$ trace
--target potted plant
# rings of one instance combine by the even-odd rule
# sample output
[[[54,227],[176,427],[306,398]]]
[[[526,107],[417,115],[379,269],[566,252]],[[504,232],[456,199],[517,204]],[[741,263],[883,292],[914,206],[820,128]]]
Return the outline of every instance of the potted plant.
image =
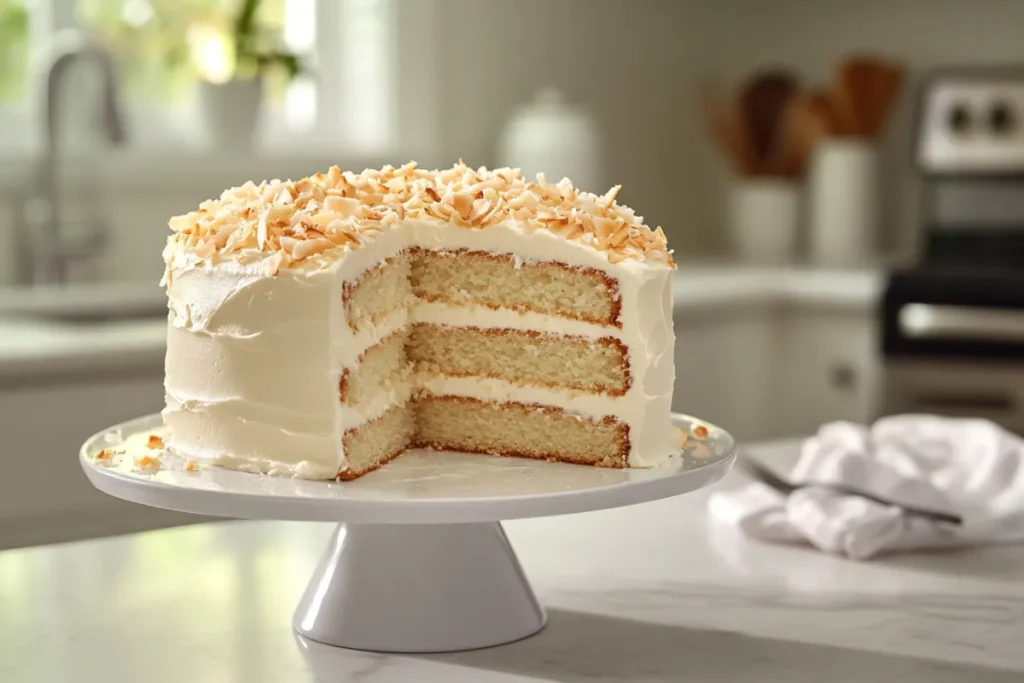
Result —
[[[190,56],[200,76],[199,97],[202,117],[213,145],[236,150],[250,148],[258,124],[263,96],[265,74],[272,69],[282,69],[289,80],[300,72],[300,62],[297,55],[276,48],[280,36],[260,24],[257,14],[262,0],[243,0],[237,13],[226,27],[210,23],[196,23],[188,31]]]

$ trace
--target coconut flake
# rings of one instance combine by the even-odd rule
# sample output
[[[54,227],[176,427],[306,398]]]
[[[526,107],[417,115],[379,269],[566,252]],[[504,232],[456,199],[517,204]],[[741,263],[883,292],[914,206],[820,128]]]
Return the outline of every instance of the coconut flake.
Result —
[[[258,249],[262,251],[267,243],[268,233],[267,219],[270,209],[268,208],[261,212],[258,222],[257,229],[257,243]]]
[[[292,257],[296,260],[302,260],[310,256],[321,253],[333,247],[335,243],[322,237],[313,239],[300,241],[296,244],[292,250]]]
[[[432,220],[468,228],[480,228],[506,221],[517,221],[527,232],[542,226],[565,239],[581,240],[590,248],[609,252],[608,258],[646,259],[645,254],[664,254],[646,260],[672,262],[663,230],[650,230],[632,210],[615,202],[621,186],[614,186],[602,196],[577,190],[567,177],[552,185],[541,172],[534,183],[526,180],[518,169],[474,169],[463,163],[442,171],[423,171],[412,162],[397,169],[389,166],[356,174],[336,167],[298,181],[250,183],[223,192],[218,200],[206,200],[196,212],[171,218],[168,224],[174,234],[169,241],[178,249],[186,248],[207,259],[217,252],[234,253],[250,248],[286,254],[269,262],[267,267],[277,272],[291,263],[290,253],[300,260],[337,246],[336,258],[349,249],[372,240],[379,231],[393,229],[406,219]]]
[[[615,185],[606,192],[598,201],[599,204],[606,209],[612,205],[617,195],[621,189],[621,185]]]

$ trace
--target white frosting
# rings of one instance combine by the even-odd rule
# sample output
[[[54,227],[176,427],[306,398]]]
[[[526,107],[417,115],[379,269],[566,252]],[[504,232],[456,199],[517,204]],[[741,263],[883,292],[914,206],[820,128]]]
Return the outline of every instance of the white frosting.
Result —
[[[612,416],[632,425],[642,425],[645,416],[621,398],[569,389],[516,384],[494,378],[466,377],[455,377],[424,372],[414,374],[413,383],[416,388],[430,394],[460,396],[495,402],[513,402],[554,406],[565,410],[568,414],[595,419]]]
[[[339,359],[330,344],[333,329],[340,328],[340,281],[329,272],[283,271],[276,280],[267,279],[260,268],[223,263],[216,267],[188,267],[176,272],[168,289],[170,314],[165,372],[167,403],[164,415],[174,450],[197,460],[263,471],[272,469],[312,477],[330,477],[337,471],[341,435],[338,400]]]
[[[588,337],[611,336],[620,339],[628,349],[632,384],[625,395],[618,397],[512,385],[498,381],[461,378],[420,378],[428,391],[491,399],[544,403],[589,416],[614,415],[629,424],[631,447],[627,462],[634,467],[656,466],[678,445],[669,419],[674,378],[671,269],[667,264],[628,259],[612,265],[604,252],[541,230],[526,230],[517,223],[469,229],[438,222],[407,221],[397,229],[383,231],[372,243],[355,250],[326,254],[324,259],[283,270],[275,277],[268,276],[265,253],[243,251],[243,264],[226,257],[204,262],[185,250],[170,253],[167,285],[170,310],[166,370],[168,444],[175,451],[201,461],[244,469],[311,478],[331,478],[344,464],[342,433],[405,400],[402,389],[356,409],[340,406],[338,382],[343,369],[353,367],[366,349],[410,322],[530,329]],[[619,283],[621,329],[533,313],[418,302],[411,311],[399,310],[373,327],[354,333],[344,320],[341,308],[342,284],[408,247],[475,250],[514,255],[523,262],[554,261],[602,270]]]
[[[437,302],[417,301],[410,314],[411,323],[427,323],[450,326],[472,326],[486,329],[491,328],[525,330],[531,330],[592,338],[605,337],[620,337],[619,330],[605,326],[582,321],[525,311],[517,311],[509,309],[492,309],[481,305],[460,306]]]
[[[412,384],[408,382],[402,382],[400,386],[393,386],[377,394],[363,405],[357,406],[347,406],[344,410],[342,416],[342,430],[348,430],[380,417],[393,407],[397,405],[401,405],[408,401],[412,392]]]

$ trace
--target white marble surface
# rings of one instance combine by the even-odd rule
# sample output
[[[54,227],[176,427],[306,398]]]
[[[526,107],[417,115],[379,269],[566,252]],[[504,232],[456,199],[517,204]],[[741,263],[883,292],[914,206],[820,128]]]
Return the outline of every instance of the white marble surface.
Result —
[[[823,307],[833,310],[870,312],[879,300],[884,284],[884,270],[877,266],[843,269],[828,269],[809,267],[767,267],[690,263],[682,262],[674,279],[674,301],[677,312],[697,312],[725,307],[751,307],[808,306]]]
[[[133,320],[98,324],[64,322],[34,319],[26,317],[0,317],[0,379],[15,378],[37,379],[83,372],[95,373],[110,370],[127,370],[136,367],[162,368],[166,341],[166,320],[162,317],[155,320]]]
[[[388,656],[340,650],[297,641],[289,627],[291,612],[332,529],[328,525],[267,522],[232,522],[0,553],[0,680],[24,683],[73,681],[77,683],[327,681],[511,683],[517,681],[700,681],[818,683],[824,681],[927,682],[1024,681],[1024,547],[1000,547],[953,554],[917,555],[859,564],[801,549],[752,545],[707,525],[704,492],[629,508],[507,523],[507,531],[549,615],[549,625],[536,637],[497,649],[435,656]],[[792,444],[761,447],[762,457],[780,462],[796,455]],[[739,475],[731,475],[721,486],[740,485]]]
[[[126,320],[99,323],[72,323],[34,318],[24,313],[35,304],[27,295],[0,289],[0,378],[11,376],[41,376],[138,364],[161,365],[165,348],[166,322],[163,318]],[[883,279],[880,269],[825,270],[810,268],[766,268],[730,265],[711,265],[682,263],[674,280],[674,294],[677,313],[711,312],[739,307],[814,306],[838,310],[870,311],[880,295]],[[129,291],[144,286],[138,283],[123,285],[126,289],[121,298],[136,306],[148,299],[150,290],[162,296],[151,282],[144,293]],[[100,298],[114,308],[119,297],[116,286],[97,287]],[[41,309],[59,308],[63,303],[51,295],[35,296]]]

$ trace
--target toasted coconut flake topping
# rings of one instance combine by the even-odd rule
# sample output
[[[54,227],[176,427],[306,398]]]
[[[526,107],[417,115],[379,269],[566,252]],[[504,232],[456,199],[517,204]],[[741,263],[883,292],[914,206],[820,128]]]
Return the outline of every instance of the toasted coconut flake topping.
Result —
[[[161,463],[159,459],[146,455],[144,456],[137,456],[134,460],[135,469],[145,473],[154,473],[161,469]]]
[[[271,276],[294,264],[315,259],[330,262],[372,240],[381,230],[390,229],[406,218],[440,221],[472,230],[510,221],[520,222],[527,231],[542,229],[606,253],[611,264],[630,259],[674,265],[662,228],[650,229],[631,209],[615,202],[620,185],[599,196],[576,189],[567,178],[553,185],[540,173],[535,182],[527,181],[517,169],[472,169],[460,161],[458,165],[442,171],[419,170],[414,163],[358,173],[344,172],[336,166],[299,181],[248,183],[225,191],[218,199],[203,202],[197,211],[170,219],[171,242],[203,259],[225,256],[241,260],[243,250],[273,251],[266,269]],[[167,249],[164,258],[170,263],[175,249]]]

